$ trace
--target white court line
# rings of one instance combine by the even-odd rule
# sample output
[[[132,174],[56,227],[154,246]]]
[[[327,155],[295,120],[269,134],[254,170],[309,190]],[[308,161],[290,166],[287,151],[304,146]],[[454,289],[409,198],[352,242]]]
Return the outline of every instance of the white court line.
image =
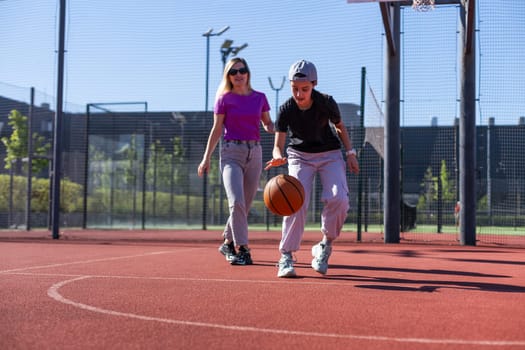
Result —
[[[279,329],[264,328],[241,326],[228,325],[212,323],[197,322],[171,319],[147,316],[110,310],[97,307],[73,301],[64,297],[59,293],[59,289],[67,284],[86,279],[93,278],[93,276],[83,276],[67,280],[53,284],[48,290],[47,295],[59,302],[73,306],[82,309],[103,314],[137,319],[146,321],[150,321],[188,326],[214,328],[219,329],[237,331],[267,333],[300,336],[306,336],[332,338],[398,342],[405,343],[438,344],[470,345],[479,346],[525,346],[525,341],[474,340],[450,339],[414,338],[357,335],[347,334],[326,333],[299,331]]]
[[[347,287],[349,283],[337,282],[330,282],[326,280],[322,282],[316,281],[308,281],[287,279],[285,280],[280,279],[264,280],[240,279],[210,278],[175,277],[168,277],[162,276],[158,277],[152,276],[141,276],[109,275],[96,275],[74,274],[52,273],[16,272],[6,272],[5,275],[13,275],[41,277],[75,277],[98,278],[123,279],[157,280],[174,281],[182,281],[201,282],[208,283],[212,282],[223,283],[238,283],[261,284],[277,284],[281,285],[286,284],[298,286],[306,285],[319,286],[342,286]]]
[[[5,273],[10,273],[37,269],[52,268],[72,265],[85,264],[96,262],[112,261],[117,260],[148,256],[152,255],[156,255],[172,253],[175,251],[155,251],[157,252],[152,252],[135,255],[124,256],[118,257],[112,257],[96,259],[87,260],[70,262],[50,264],[46,265],[33,266],[13,269],[5,270],[0,270],[0,274]]]
[[[216,279],[196,278],[142,277],[132,276],[113,276],[75,275],[51,273],[32,273],[23,271],[47,268],[116,260],[171,253],[175,251],[158,251],[143,254],[86,260],[28,267],[0,271],[0,273],[21,275],[44,276],[57,276],[76,277],[52,285],[48,290],[48,295],[59,302],[90,311],[115,316],[133,318],[141,320],[200,327],[215,328],[228,330],[257,332],[277,334],[322,337],[346,339],[354,339],[376,341],[385,341],[428,344],[445,344],[499,346],[525,346],[525,341],[472,340],[450,339],[407,338],[327,333],[310,332],[240,326],[236,326],[219,324],[187,321],[153,317],[104,309],[76,302],[63,297],[58,291],[64,285],[77,281],[90,278],[118,278],[164,280],[177,280],[210,282],[265,283],[277,283],[281,284],[285,281]],[[345,283],[330,283],[302,282],[297,284],[294,280],[294,285],[313,284],[322,286],[327,284],[348,285]]]

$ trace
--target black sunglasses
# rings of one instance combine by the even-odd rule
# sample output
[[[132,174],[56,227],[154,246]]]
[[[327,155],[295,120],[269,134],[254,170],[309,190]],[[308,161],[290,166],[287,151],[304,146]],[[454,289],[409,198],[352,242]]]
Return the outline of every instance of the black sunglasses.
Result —
[[[231,68],[228,72],[229,75],[233,76],[239,73],[243,75],[248,73],[248,69],[245,67],[241,67],[243,68],[237,69]]]

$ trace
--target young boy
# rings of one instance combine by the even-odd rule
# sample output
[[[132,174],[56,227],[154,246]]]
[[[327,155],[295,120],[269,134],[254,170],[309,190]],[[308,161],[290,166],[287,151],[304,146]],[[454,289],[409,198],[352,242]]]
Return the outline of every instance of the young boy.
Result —
[[[349,209],[348,188],[346,177],[346,166],[356,175],[359,171],[359,167],[355,152],[335,101],[331,96],[318,92],[314,88],[317,84],[317,70],[312,62],[301,60],[292,65],[289,71],[289,79],[293,96],[281,105],[275,127],[276,131],[272,159],[266,163],[266,169],[288,163],[288,172],[303,184],[305,192],[305,203],[298,212],[283,218],[282,235],[279,248],[281,255],[278,266],[277,277],[295,277],[296,273],[293,264],[292,253],[299,250],[307,215],[315,174],[320,176],[322,187],[321,199],[324,205],[321,215],[321,230],[323,237],[321,241],[312,247],[312,268],[323,275],[327,273],[329,259],[332,249],[332,243],[340,234]],[[290,139],[287,149],[287,158],[283,156],[287,133]],[[341,142],[345,149],[346,164],[341,151]]]

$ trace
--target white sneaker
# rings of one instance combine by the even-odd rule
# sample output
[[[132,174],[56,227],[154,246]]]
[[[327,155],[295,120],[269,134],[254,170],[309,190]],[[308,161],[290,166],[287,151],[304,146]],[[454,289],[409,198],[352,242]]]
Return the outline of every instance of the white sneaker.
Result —
[[[285,278],[296,277],[296,273],[294,268],[293,265],[294,261],[291,253],[283,253],[278,263],[278,273],[277,275],[280,279],[281,277]]]
[[[331,254],[332,249],[332,245],[327,245],[321,242],[312,247],[312,254],[313,258],[311,266],[315,271],[320,273],[324,275],[327,273],[328,265],[328,260]]]

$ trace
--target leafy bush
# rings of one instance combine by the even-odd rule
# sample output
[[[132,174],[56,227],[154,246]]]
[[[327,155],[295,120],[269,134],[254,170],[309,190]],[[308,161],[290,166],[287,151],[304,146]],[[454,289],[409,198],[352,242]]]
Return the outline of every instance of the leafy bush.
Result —
[[[61,211],[65,213],[70,213],[82,210],[83,186],[63,178],[61,185]],[[46,212],[49,208],[49,193],[50,185],[48,179],[34,178],[32,181],[31,206],[33,212]],[[13,186],[12,190],[13,206],[13,211],[25,211],[27,187],[27,178],[23,176],[13,176]],[[8,211],[10,191],[10,176],[4,174],[0,176],[0,211]]]

